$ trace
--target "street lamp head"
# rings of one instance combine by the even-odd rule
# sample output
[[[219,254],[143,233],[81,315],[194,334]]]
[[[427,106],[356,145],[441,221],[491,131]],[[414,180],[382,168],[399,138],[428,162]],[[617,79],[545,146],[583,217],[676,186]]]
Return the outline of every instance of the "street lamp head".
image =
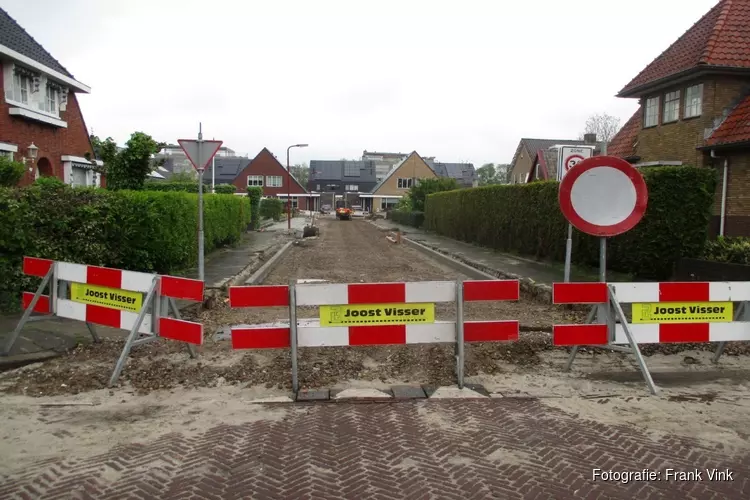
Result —
[[[293,147],[299,147],[301,148],[308,147],[308,144],[297,144]]]

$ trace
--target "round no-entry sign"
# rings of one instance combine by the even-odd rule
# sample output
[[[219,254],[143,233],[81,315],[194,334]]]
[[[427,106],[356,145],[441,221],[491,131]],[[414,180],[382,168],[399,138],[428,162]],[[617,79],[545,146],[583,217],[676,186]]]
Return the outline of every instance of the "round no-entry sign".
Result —
[[[631,229],[641,220],[647,207],[648,195],[646,184],[639,171],[627,162],[617,157],[605,156],[595,156],[579,162],[568,171],[560,184],[559,195],[560,208],[568,221],[579,230],[585,233],[597,236],[609,237],[624,233]]]

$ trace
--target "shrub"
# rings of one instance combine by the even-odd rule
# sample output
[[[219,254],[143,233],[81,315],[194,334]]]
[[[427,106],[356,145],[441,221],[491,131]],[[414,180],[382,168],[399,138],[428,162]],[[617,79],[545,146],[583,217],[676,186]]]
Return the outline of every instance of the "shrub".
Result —
[[[220,185],[215,185],[214,189],[216,194],[233,194],[235,193],[237,188],[232,184],[218,184]]]
[[[258,229],[260,221],[261,214],[260,213],[259,206],[261,202],[262,194],[262,188],[257,186],[251,186],[247,188],[250,205],[251,212],[252,216],[251,223],[251,227],[254,229]]]
[[[280,221],[284,212],[284,203],[281,199],[275,198],[266,198],[261,200],[260,205],[260,212],[261,218],[270,218],[276,221]]]
[[[407,225],[418,228],[423,227],[425,216],[424,212],[415,211],[390,210],[386,215],[387,219],[392,220],[396,223],[399,224]]]
[[[717,262],[750,265],[750,238],[734,237],[720,237],[716,239],[707,241],[702,257],[703,259]]]
[[[22,259],[24,255],[138,271],[169,274],[193,267],[197,262],[197,195],[182,192],[110,191],[100,189],[74,188],[65,185],[43,184],[21,189],[0,188],[0,245],[3,249],[0,259],[0,308],[7,310],[18,309],[21,290],[31,290],[32,280],[21,273]],[[248,198],[236,196],[209,196],[204,200],[205,250],[209,252],[217,247],[239,241],[250,220],[250,208]]]
[[[4,156],[0,156],[0,186],[11,187],[15,186],[19,183],[25,172],[25,165],[21,162],[13,161]]]
[[[497,185],[432,194],[428,196],[425,218],[425,228],[446,236],[500,250],[558,260],[564,260],[567,223],[558,206],[558,183],[549,181],[520,185]],[[644,218],[633,230],[609,240],[607,256],[609,269],[630,273],[643,278],[668,279],[675,263],[680,257],[694,257],[702,254],[706,240],[716,182],[715,172],[711,170],[686,167],[655,167],[641,169],[649,190],[649,204]],[[598,243],[596,238],[574,231],[572,260],[595,267],[598,263]]]

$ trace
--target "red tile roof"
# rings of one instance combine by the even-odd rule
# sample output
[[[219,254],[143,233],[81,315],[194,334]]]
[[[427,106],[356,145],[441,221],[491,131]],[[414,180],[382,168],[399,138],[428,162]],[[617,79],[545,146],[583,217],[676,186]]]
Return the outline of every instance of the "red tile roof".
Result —
[[[750,0],[721,0],[674,43],[653,61],[619,92],[622,97],[642,86],[700,66],[715,66],[750,69]]]
[[[737,105],[718,128],[713,133],[706,142],[706,146],[713,146],[750,141],[750,96],[747,96]]]
[[[623,158],[634,155],[636,151],[634,147],[640,129],[642,112],[640,106],[632,117],[627,121],[615,135],[607,146],[607,155]]]

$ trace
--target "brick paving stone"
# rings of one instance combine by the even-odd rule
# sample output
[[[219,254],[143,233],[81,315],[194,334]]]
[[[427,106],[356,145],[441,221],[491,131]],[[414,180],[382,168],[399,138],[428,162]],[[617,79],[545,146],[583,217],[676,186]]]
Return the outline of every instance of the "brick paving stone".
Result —
[[[731,455],[688,438],[667,435],[656,438],[629,426],[616,426],[584,420],[529,399],[502,398],[479,400],[421,400],[371,404],[349,403],[306,405],[304,412],[294,405],[284,405],[284,418],[251,421],[238,425],[223,424],[186,437],[175,431],[152,441],[114,447],[107,452],[95,456],[44,459],[0,479],[2,499],[40,498],[175,499],[354,499],[578,499],[729,499],[750,498],[750,454]],[[593,468],[623,471],[656,470],[731,469],[735,481],[709,482],[704,472],[704,481],[666,482],[592,481]]]

